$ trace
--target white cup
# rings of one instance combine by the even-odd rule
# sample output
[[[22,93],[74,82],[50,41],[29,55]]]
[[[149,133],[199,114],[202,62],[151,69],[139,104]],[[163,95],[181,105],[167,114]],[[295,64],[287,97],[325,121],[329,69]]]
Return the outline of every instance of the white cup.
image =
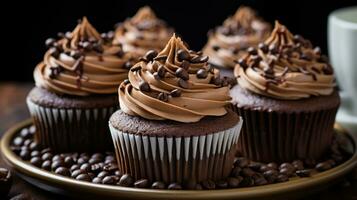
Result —
[[[357,6],[355,7],[350,7],[337,10],[330,14],[328,20],[328,46],[329,56],[334,69],[341,92],[340,93],[342,100],[342,104],[337,116],[337,121],[352,123],[357,123]]]

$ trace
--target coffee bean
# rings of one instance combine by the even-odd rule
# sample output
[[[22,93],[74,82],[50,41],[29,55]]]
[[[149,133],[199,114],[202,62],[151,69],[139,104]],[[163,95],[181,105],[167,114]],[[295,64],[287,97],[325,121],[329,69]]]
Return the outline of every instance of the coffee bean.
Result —
[[[28,147],[32,142],[32,140],[30,139],[26,139],[23,143],[24,148],[25,147]]]
[[[142,80],[141,80],[139,84],[139,87],[140,91],[145,92],[150,92],[150,85],[146,82]]]
[[[91,171],[95,172],[96,173],[101,172],[99,171],[103,170],[103,168],[105,164],[101,162],[100,163],[92,164],[91,167]]]
[[[52,157],[52,162],[62,160],[60,161],[64,161],[64,160],[63,156],[59,155],[56,155]]]
[[[279,174],[278,171],[274,169],[272,169],[265,171],[263,174],[264,178],[265,177],[268,182],[273,183],[277,180]]]
[[[30,151],[39,150],[39,146],[38,143],[34,142],[33,142],[29,145],[29,149],[32,150]]]
[[[71,176],[72,178],[76,178],[77,176],[81,174],[85,174],[87,172],[85,170],[81,169],[77,169],[73,171],[72,170]]]
[[[92,181],[92,183],[97,183],[98,184],[102,183],[102,178],[98,177],[95,177]]]
[[[16,137],[13,141],[13,145],[18,146],[19,146],[23,145],[24,141],[24,138],[20,137]]]
[[[102,181],[103,184],[110,185],[114,185],[116,183],[114,178],[111,176],[105,176]]]
[[[178,84],[179,86],[185,89],[188,89],[189,87],[189,86],[188,82],[182,79],[179,79]]]
[[[268,46],[264,43],[259,43],[258,48],[262,50],[264,52],[262,53],[267,53],[269,50]]]
[[[320,162],[322,163],[318,163],[315,168],[317,170],[321,172],[328,170],[332,168],[331,164],[328,162]]]
[[[130,71],[134,72],[138,71],[142,69],[141,65],[134,65],[134,66],[130,68]]]
[[[97,176],[97,177],[102,178],[109,175],[109,172],[105,171],[100,172]]]
[[[304,165],[302,161],[300,160],[296,160],[292,162],[293,167],[297,170],[301,170],[304,169]]]
[[[40,152],[37,150],[31,152],[31,157],[39,157],[40,156]]]
[[[247,167],[248,167],[249,163],[249,160],[243,157],[240,157],[236,158],[236,159],[234,163],[234,166],[238,166],[242,168]]]
[[[180,65],[180,67],[184,69],[184,70],[188,70],[190,65],[190,63],[188,61],[184,60],[183,60]]]
[[[160,181],[157,181],[155,182],[151,185],[152,190],[153,189],[165,189],[166,187],[164,183]]]
[[[294,168],[292,164],[288,163],[282,163],[279,167],[279,169],[286,168],[294,170]]]
[[[36,156],[34,157],[32,157],[30,161],[31,164],[37,167],[41,167],[42,163],[42,161],[40,157]]]
[[[31,158],[30,151],[26,149],[22,149],[20,152],[19,156],[24,160],[29,160]]]
[[[158,52],[154,50],[149,50],[145,55],[145,59],[149,61],[153,61],[153,60],[158,54]]]
[[[210,190],[215,189],[216,186],[214,181],[210,180],[205,180],[207,181],[203,181],[201,184],[204,189],[206,189]]]
[[[139,188],[145,188],[149,187],[149,183],[148,179],[141,179],[139,180],[134,183],[134,187]]]
[[[169,190],[182,190],[182,186],[180,184],[176,183],[171,183],[168,187]]]
[[[228,188],[228,182],[224,180],[221,180],[216,183],[216,187],[222,189]]]
[[[300,177],[310,177],[311,175],[311,170],[307,169],[301,169],[303,170],[298,170],[296,171],[296,175]]]
[[[91,182],[91,178],[88,174],[84,173],[85,174],[80,174],[76,177],[76,181],[77,180],[89,182]]]
[[[171,91],[170,94],[172,97],[180,97],[181,95],[181,90],[179,89],[175,89]]]
[[[251,55],[257,55],[257,50],[253,47],[249,47],[247,50],[247,52]]]
[[[53,156],[52,153],[48,152],[47,152],[43,154],[42,153],[41,159],[45,161],[48,160],[52,160]]]
[[[279,171],[280,174],[283,174],[288,176],[288,177],[292,176],[295,170],[291,168],[285,167],[286,168],[281,168]]]
[[[85,163],[81,165],[80,168],[81,169],[87,171],[85,172],[89,172],[91,169],[91,165],[89,163]]]
[[[112,172],[116,171],[118,168],[117,164],[113,163],[109,163],[104,166],[103,167],[104,172],[105,171]]]
[[[52,170],[51,169],[51,166],[52,162],[50,160],[46,160],[42,163],[41,168],[48,171]]]
[[[166,102],[168,101],[168,95],[166,93],[162,92],[160,92],[157,97],[159,100]]]
[[[64,158],[64,161],[65,165],[69,167],[75,163],[72,157],[70,156],[68,156]]]
[[[289,180],[289,177],[287,175],[283,174],[279,174],[276,180],[278,182],[285,182]]]
[[[254,185],[254,181],[253,177],[245,177],[241,180],[240,185],[240,186],[245,187],[253,186]]]
[[[164,78],[166,73],[166,69],[165,69],[164,65],[159,65],[157,71],[158,75],[160,78]]]
[[[247,166],[250,168],[255,171],[259,171],[261,168],[262,167],[262,163],[256,162],[249,162],[251,163]]]
[[[184,80],[188,80],[189,79],[189,75],[187,71],[182,68],[178,68],[175,73],[176,76]]]
[[[208,72],[204,69],[199,69],[196,74],[197,78],[203,79],[207,78],[208,74]]]
[[[134,180],[132,176],[128,174],[124,174],[120,179],[118,183],[119,186],[129,187],[133,185],[134,184]]]
[[[64,167],[58,167],[55,171],[55,173],[60,175],[69,177],[71,175],[69,169]]]
[[[241,174],[244,176],[250,177],[254,175],[255,173],[252,169],[248,168],[243,168]]]
[[[80,165],[76,164],[75,164],[71,166],[70,169],[70,170],[72,173],[76,170],[80,169]]]
[[[240,176],[240,174],[242,170],[239,166],[237,166],[233,168],[231,172],[231,176],[234,177]]]
[[[180,62],[184,60],[188,60],[190,59],[190,55],[189,52],[185,51],[187,50],[179,49],[177,53],[177,58]]]
[[[24,139],[28,139],[32,137],[33,135],[33,133],[30,133],[29,129],[25,128],[21,130],[20,133],[20,137],[22,137]]]
[[[237,178],[233,177],[230,177],[227,179],[228,185],[230,188],[237,188],[239,186],[240,182],[241,181]]]
[[[55,160],[54,162],[53,160],[51,167],[52,171],[54,171],[58,168],[60,167],[64,167],[65,165],[63,161],[64,160]]]
[[[89,159],[88,163],[89,161],[89,164],[95,164],[101,162],[102,159],[98,157],[91,157],[93,158]]]
[[[272,168],[267,165],[262,165],[260,169],[258,170],[261,172],[263,172],[274,169]]]

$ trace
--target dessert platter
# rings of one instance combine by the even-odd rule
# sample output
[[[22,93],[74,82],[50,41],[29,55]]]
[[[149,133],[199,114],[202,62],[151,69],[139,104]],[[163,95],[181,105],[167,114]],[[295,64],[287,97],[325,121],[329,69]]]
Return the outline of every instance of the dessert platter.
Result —
[[[34,69],[35,86],[29,93],[26,101],[32,118],[21,122],[6,132],[1,141],[1,151],[6,161],[24,180],[47,191],[84,198],[169,199],[282,199],[305,196],[330,186],[357,166],[357,135],[346,131],[335,119],[340,102],[332,67],[319,48],[300,35],[294,35],[283,25],[276,21],[273,29],[250,8],[241,7],[219,27],[210,32],[207,44],[202,51],[194,51],[163,21],[157,18],[149,7],[142,7],[136,15],[119,24],[115,31],[99,34],[85,16],[72,31],[58,34],[58,39],[51,38],[45,41],[48,48],[43,60]]]

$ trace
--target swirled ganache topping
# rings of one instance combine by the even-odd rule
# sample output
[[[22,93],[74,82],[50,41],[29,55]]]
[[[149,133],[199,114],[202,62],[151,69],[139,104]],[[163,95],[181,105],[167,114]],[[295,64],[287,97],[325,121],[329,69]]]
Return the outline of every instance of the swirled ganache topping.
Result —
[[[250,47],[248,50],[249,54],[239,60],[234,72],[240,86],[250,91],[258,94],[280,99],[292,100],[306,98],[313,96],[325,95],[329,95],[334,91],[335,83],[332,66],[330,65],[326,56],[322,55],[319,47],[313,48],[311,42],[298,35],[294,36],[287,28],[276,21],[275,27],[270,36],[264,43],[259,44],[259,48]]]
[[[157,18],[153,10],[148,6],[146,6],[139,9],[135,16],[126,20],[118,25],[115,32],[115,37],[113,41],[114,44],[119,44],[123,45],[123,49],[130,52],[134,53],[138,56],[142,56],[149,50],[153,49],[158,51],[162,49],[170,38],[173,33],[173,29],[167,26],[165,22]]]
[[[261,42],[265,40],[269,36],[271,29],[270,24],[262,20],[253,9],[241,5],[234,15],[230,17],[225,20],[222,26],[218,27],[214,30],[209,32],[209,38],[208,42],[204,48],[203,52],[210,57],[210,62],[216,65],[229,67],[233,68],[235,64],[234,61],[239,57],[245,54],[246,49],[251,46],[257,46]]]
[[[129,79],[123,82],[119,88],[119,101],[122,110],[128,114],[140,116],[147,119],[154,120],[170,120],[187,123],[196,122],[206,116],[221,116],[227,113],[225,106],[230,102],[228,83],[219,77],[219,70],[212,68],[207,62],[209,58],[200,52],[196,52],[188,49],[180,38],[173,35],[163,50],[159,53],[153,50],[147,52],[142,60],[132,67],[128,76]]]
[[[59,40],[51,38],[46,40],[46,44],[49,48],[44,56],[44,60],[35,67],[34,76],[37,87],[38,86],[59,94],[65,94],[79,96],[86,96],[94,94],[115,94],[120,83],[127,78],[131,57],[128,53],[124,53],[120,46],[116,46],[112,45],[113,33],[107,33],[99,34],[95,29],[88,21],[84,16],[73,31],[65,34],[59,33]]]

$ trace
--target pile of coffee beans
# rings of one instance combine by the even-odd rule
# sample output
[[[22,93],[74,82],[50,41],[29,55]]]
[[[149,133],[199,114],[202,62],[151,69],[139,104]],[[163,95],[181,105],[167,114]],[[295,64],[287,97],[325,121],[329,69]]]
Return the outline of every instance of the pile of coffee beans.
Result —
[[[114,153],[113,152],[91,153],[63,153],[57,154],[53,152],[48,148],[42,148],[32,139],[35,132],[35,127],[31,126],[21,130],[13,140],[11,148],[21,159],[30,163],[35,166],[54,173],[81,181],[91,182],[98,184],[114,185],[139,188],[166,189],[178,190],[185,189],[195,190],[210,189],[218,189],[248,187],[264,185],[289,181],[290,178],[297,177],[309,177],[319,172],[328,170],[338,165],[348,159],[352,155],[344,147],[344,142],[342,137],[336,137],[332,145],[330,151],[326,156],[325,160],[319,162],[312,160],[297,160],[280,164],[272,162],[266,163],[255,162],[243,157],[237,157],[232,168],[230,176],[226,179],[218,181],[207,180],[200,183],[193,182],[189,182],[181,184],[177,183],[166,183],[159,181],[151,182],[147,179],[142,179],[136,180],[129,174],[124,174],[119,171]]]

